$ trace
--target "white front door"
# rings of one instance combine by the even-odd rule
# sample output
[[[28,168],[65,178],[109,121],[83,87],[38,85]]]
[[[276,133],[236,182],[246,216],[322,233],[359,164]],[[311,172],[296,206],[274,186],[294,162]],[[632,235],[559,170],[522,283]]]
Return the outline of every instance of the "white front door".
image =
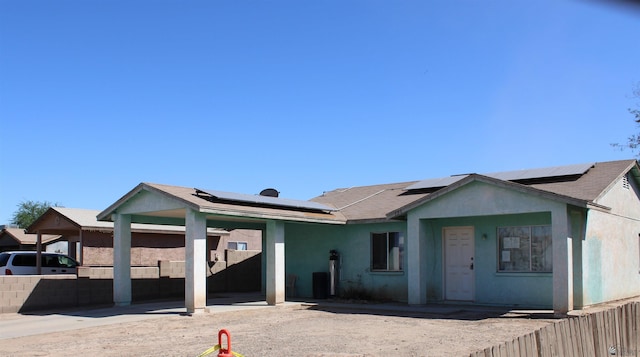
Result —
[[[445,289],[445,300],[451,300],[470,301],[474,300],[474,232],[473,227],[448,227],[443,230],[444,237]]]

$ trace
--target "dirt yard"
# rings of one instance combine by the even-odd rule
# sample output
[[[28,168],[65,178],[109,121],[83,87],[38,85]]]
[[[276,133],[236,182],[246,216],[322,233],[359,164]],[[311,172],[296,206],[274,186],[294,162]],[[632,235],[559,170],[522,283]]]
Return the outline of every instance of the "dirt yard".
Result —
[[[9,339],[0,340],[0,356],[197,356],[217,343],[217,332],[224,327],[231,333],[232,350],[247,356],[463,356],[475,351],[523,335],[555,321],[549,316],[537,318],[522,314],[459,310],[448,314],[369,311],[357,310],[340,307],[298,306],[180,316],[173,315],[150,320]]]

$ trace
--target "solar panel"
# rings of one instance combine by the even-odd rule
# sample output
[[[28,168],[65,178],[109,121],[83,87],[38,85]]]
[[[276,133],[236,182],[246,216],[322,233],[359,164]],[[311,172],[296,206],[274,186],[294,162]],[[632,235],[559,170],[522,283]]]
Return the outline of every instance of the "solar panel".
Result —
[[[581,175],[594,166],[594,163],[581,164],[543,168],[490,173],[482,175],[506,181],[513,181],[559,177]],[[420,181],[405,188],[407,190],[428,189],[448,186],[468,176],[469,175],[457,175],[435,179],[428,179]]]
[[[594,163],[588,163],[584,164],[581,164],[534,169],[527,169],[514,171],[491,173],[484,175],[499,179],[511,181],[533,179],[568,176],[581,175],[594,166]]]
[[[267,196],[244,194],[213,190],[196,189],[197,192],[205,193],[215,198],[222,200],[257,204],[281,207],[301,209],[328,211],[335,211],[336,209],[322,204],[310,201],[298,200]]]
[[[453,176],[441,178],[432,179],[428,179],[417,182],[405,188],[407,190],[421,189],[425,189],[439,187],[445,187],[458,181],[463,179],[469,175],[459,175],[457,176]]]

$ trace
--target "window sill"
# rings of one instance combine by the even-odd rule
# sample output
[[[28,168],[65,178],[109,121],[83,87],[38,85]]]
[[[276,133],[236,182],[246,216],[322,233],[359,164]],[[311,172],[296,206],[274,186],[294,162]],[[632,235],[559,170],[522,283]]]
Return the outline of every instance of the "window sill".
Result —
[[[551,272],[496,272],[495,271],[494,276],[499,277],[548,277],[553,275],[553,273]]]
[[[370,270],[369,272],[372,274],[391,275],[404,275],[404,271],[400,271],[382,270]]]

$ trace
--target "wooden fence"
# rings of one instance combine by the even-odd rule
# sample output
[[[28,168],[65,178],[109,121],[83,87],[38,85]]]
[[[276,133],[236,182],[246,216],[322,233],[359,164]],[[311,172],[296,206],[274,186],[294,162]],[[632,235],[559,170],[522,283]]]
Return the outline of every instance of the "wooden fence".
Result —
[[[634,302],[616,308],[577,317],[570,317],[542,328],[530,334],[516,338],[511,341],[469,354],[471,357],[549,357],[553,356],[566,357],[577,357],[590,356],[599,357],[609,356],[640,357],[640,302]]]

